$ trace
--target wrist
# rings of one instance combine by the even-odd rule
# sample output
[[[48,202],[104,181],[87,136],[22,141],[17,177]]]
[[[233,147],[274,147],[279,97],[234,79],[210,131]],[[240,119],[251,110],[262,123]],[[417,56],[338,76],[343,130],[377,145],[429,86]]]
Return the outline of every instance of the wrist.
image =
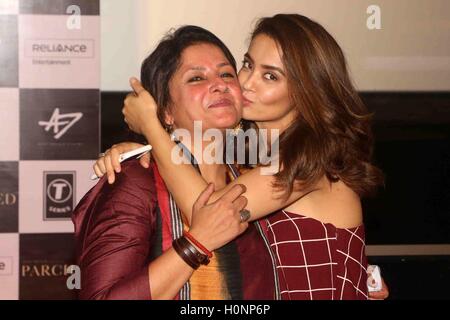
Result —
[[[147,140],[151,145],[151,140],[155,140],[155,137],[158,133],[158,129],[161,125],[156,115],[155,116],[151,116],[146,118],[146,120],[143,124],[142,130],[142,134]]]
[[[202,235],[202,233],[195,229],[190,229],[187,233],[191,234],[191,239],[188,238],[193,245],[199,250],[206,254],[208,253],[212,253],[216,248],[213,247],[211,243],[207,239],[207,237]],[[196,240],[195,242],[191,240],[192,238]],[[203,252],[206,251],[208,252]]]
[[[198,269],[202,265],[207,265],[210,261],[208,256],[202,253],[198,250],[196,248],[186,237],[182,236],[172,242],[172,247],[176,252],[184,261],[188,265],[195,270]]]

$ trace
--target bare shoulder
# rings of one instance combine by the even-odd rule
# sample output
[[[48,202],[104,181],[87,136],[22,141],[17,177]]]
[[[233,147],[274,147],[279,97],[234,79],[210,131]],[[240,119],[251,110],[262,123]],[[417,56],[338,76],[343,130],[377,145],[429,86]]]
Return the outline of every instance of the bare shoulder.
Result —
[[[300,199],[287,208],[288,211],[310,217],[325,223],[330,223],[339,228],[351,228],[359,226],[363,223],[362,207],[360,197],[350,188],[342,182],[330,183],[328,182],[320,183],[320,188]]]
[[[332,184],[331,189],[330,200],[330,204],[334,210],[331,210],[330,221],[336,226],[340,228],[351,228],[359,226],[363,223],[363,218],[361,200],[357,193],[341,181],[336,183]]]

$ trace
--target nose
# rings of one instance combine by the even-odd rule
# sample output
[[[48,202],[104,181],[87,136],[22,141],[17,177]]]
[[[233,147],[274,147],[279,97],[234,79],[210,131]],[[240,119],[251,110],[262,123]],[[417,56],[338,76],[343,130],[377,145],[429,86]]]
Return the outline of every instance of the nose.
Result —
[[[214,79],[210,88],[210,92],[212,93],[216,92],[223,93],[228,92],[228,86],[227,84],[222,77],[219,76]]]
[[[254,73],[252,72],[241,72],[239,75],[239,80],[243,91],[254,91]]]

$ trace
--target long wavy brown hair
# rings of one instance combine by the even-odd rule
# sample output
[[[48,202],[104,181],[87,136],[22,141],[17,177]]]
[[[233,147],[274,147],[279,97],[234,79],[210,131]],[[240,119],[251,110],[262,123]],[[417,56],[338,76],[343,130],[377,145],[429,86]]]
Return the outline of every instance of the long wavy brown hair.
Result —
[[[252,34],[252,39],[261,34],[267,35],[277,43],[282,52],[282,57],[288,80],[288,90],[292,104],[298,111],[296,120],[280,137],[280,162],[282,169],[276,176],[275,187],[285,191],[284,195],[289,196],[295,188],[310,189],[325,175],[330,182],[342,181],[361,197],[372,195],[378,186],[384,183],[382,171],[372,164],[373,138],[371,127],[371,115],[367,110],[351,82],[345,57],[340,47],[333,37],[319,24],[304,16],[296,14],[279,14],[259,20]]]

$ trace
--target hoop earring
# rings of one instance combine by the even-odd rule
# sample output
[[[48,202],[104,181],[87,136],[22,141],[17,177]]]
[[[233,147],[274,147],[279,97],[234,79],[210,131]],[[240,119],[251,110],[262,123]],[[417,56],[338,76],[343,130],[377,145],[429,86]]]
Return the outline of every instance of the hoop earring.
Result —
[[[174,131],[173,124],[168,124],[166,123],[164,127],[165,127],[166,132],[170,135],[172,141],[173,140],[175,139],[175,137]]]
[[[238,135],[240,130],[243,130],[243,126],[242,119],[232,130],[231,134],[232,136],[236,136]]]
[[[174,131],[173,126],[173,124],[167,124],[167,123],[164,125],[166,132],[171,133]]]

